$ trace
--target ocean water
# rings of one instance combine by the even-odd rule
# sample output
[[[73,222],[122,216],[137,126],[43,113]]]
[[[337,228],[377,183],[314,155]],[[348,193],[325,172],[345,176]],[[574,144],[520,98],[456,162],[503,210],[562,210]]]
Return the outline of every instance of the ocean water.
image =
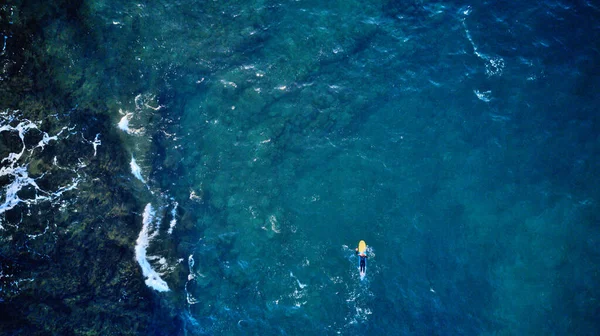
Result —
[[[92,0],[79,3],[16,1],[1,5],[0,144],[0,334],[281,335],[596,335],[600,330],[600,192],[600,122],[597,111],[600,104],[600,5],[590,1],[495,2],[405,1],[165,1],[137,2]],[[369,244],[368,276],[360,280],[354,250],[360,239]]]

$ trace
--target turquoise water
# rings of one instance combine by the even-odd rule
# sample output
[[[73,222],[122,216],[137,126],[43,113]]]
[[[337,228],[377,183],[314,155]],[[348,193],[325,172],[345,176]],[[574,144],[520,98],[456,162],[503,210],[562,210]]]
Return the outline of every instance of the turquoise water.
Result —
[[[0,304],[17,306],[6,334],[31,332],[223,335],[370,334],[383,335],[596,335],[599,287],[598,170],[600,166],[598,71],[599,9],[593,2],[487,3],[480,4],[422,1],[161,2],[84,1],[81,5],[17,3],[2,8],[2,31],[8,44],[2,55],[5,78],[15,78],[2,101],[3,170],[2,239]],[[370,246],[367,278],[360,281],[354,249],[362,238]],[[21,76],[39,84],[21,89]],[[57,324],[69,315],[76,327]],[[7,159],[22,148],[27,148],[23,157]],[[44,134],[57,137],[43,147]],[[60,276],[60,266],[75,270]],[[21,43],[33,56],[18,51]],[[52,285],[61,279],[70,285]]]

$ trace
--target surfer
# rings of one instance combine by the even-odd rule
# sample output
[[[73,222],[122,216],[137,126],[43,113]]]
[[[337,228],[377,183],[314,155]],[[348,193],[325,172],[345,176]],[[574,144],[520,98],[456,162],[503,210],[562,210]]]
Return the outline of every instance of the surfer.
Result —
[[[357,247],[355,250],[355,254],[359,256],[360,258],[359,267],[360,265],[360,271],[361,273],[365,273],[366,263],[366,259],[369,257],[363,252],[359,254],[359,250]]]

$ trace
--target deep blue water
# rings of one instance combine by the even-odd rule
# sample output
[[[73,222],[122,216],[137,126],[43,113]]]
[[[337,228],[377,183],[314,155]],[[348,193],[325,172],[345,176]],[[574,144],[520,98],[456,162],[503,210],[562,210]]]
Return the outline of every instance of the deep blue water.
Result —
[[[45,37],[38,43],[46,50],[56,83],[85,82],[73,95],[72,108],[101,100],[112,132],[100,135],[99,153],[118,142],[126,161],[91,158],[95,123],[56,118],[56,123],[78,127],[89,149],[86,165],[122,165],[133,174],[121,177],[115,188],[133,189],[137,208],[122,208],[132,214],[135,261],[158,303],[172,307],[182,322],[177,331],[194,335],[336,335],[596,335],[599,331],[599,214],[600,94],[600,5],[590,1],[497,2],[371,1],[251,1],[229,2],[159,1],[151,3],[88,1],[63,17],[40,22]],[[95,175],[70,158],[81,184],[61,194],[64,182],[47,193],[52,204],[85,192],[85,181],[112,177]],[[353,250],[362,238],[370,246],[367,278],[360,280]],[[8,202],[10,182],[17,179],[17,173],[4,173],[1,213],[13,211]],[[9,106],[0,106],[6,110],[1,127],[25,120]],[[49,200],[42,199],[14,205],[31,209]]]

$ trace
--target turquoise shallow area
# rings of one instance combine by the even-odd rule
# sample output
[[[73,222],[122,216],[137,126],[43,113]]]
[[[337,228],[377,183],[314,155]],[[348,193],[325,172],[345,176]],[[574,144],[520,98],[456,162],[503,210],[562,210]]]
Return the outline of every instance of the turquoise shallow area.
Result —
[[[186,285],[191,296],[199,301],[188,308],[202,331],[210,333],[352,333],[367,331],[379,334],[518,334],[592,332],[595,328],[597,263],[596,182],[593,171],[598,167],[597,119],[594,115],[598,77],[589,71],[595,55],[588,43],[598,34],[598,26],[588,26],[575,43],[567,26],[552,18],[558,14],[568,20],[589,20],[590,7],[573,8],[550,4],[508,9],[491,6],[460,6],[444,3],[412,4],[339,2],[326,5],[299,2],[256,9],[257,21],[236,20],[252,8],[223,8],[223,25],[264,36],[247,45],[226,38],[221,44],[230,47],[232,64],[213,67],[169,108],[179,121],[174,131],[182,136],[176,151],[166,153],[179,157],[182,176],[175,184],[182,194],[202,195],[193,207],[203,231],[193,253],[195,278]],[[366,281],[358,281],[352,249],[359,239],[365,239],[373,251]],[[555,33],[535,30],[552,23]]]
[[[74,105],[106,106],[104,118],[114,125],[114,133],[103,133],[104,144],[121,142],[123,172],[128,175],[129,157],[138,159],[142,178],[127,177],[134,200],[118,202],[115,212],[130,213],[134,243],[142,223],[143,205],[152,204],[167,228],[171,219],[178,220],[172,234],[155,234],[148,251],[153,268],[173,264],[171,271],[159,270],[171,291],[152,293],[157,305],[178,316],[178,333],[197,335],[336,335],[593,335],[598,333],[600,264],[599,187],[600,121],[598,117],[600,74],[597,69],[600,34],[599,8],[591,2],[567,4],[554,1],[476,4],[426,1],[242,1],[218,2],[160,1],[145,3],[108,1],[85,1],[60,20],[43,22],[50,77],[66,88],[85,82],[69,96]],[[362,238],[369,246],[368,276],[360,281],[354,249]],[[116,127],[131,112],[131,134]],[[173,333],[156,324],[155,334]],[[125,187],[119,176],[112,191]],[[98,165],[119,165],[100,158]],[[110,184],[111,176],[97,176]]]

